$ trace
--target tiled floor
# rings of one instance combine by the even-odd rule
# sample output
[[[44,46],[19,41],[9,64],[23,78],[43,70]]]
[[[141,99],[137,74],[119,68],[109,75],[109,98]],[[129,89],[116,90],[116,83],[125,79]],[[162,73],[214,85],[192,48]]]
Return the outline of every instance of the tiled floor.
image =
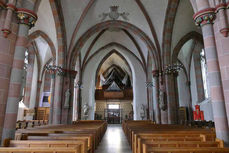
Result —
[[[108,125],[107,131],[106,132],[100,144],[96,150],[95,153],[132,153],[131,149],[127,140],[123,132],[121,125]]]

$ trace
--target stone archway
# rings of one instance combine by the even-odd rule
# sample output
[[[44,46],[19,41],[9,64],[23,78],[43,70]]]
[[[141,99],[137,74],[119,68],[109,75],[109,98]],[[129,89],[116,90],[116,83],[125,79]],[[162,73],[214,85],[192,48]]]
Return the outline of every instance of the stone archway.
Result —
[[[89,112],[89,119],[93,119],[94,117],[94,101],[95,103],[94,96],[94,90],[95,80],[96,70],[103,59],[110,53],[116,52],[122,55],[128,62],[132,70],[133,78],[133,82],[134,98],[133,102],[134,108],[134,119],[138,119],[137,120],[141,119],[140,114],[141,108],[141,104],[147,105],[147,99],[145,83],[146,81],[146,75],[143,68],[141,68],[140,62],[131,54],[128,52],[124,50],[119,48],[119,47],[112,46],[109,48],[100,50],[88,63],[85,67],[85,69],[83,73],[82,74],[82,81],[83,85],[82,94],[82,104],[83,106],[86,102],[90,106],[91,112]],[[93,70],[95,71],[90,71]]]

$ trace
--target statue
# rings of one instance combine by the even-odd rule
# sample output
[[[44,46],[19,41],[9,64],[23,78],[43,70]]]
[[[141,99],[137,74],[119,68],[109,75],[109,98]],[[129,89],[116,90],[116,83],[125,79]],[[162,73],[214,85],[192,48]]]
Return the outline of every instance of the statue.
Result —
[[[83,116],[85,117],[85,121],[87,119],[89,111],[89,107],[88,104],[84,104],[83,107]]]
[[[165,96],[166,96],[164,91],[160,90],[159,97],[159,106],[161,110],[165,111],[166,109]]]
[[[70,89],[67,89],[65,93],[65,99],[64,108],[69,108],[70,95],[71,93],[70,94]]]
[[[144,105],[142,104],[141,106],[140,115],[143,121],[144,117],[145,119],[146,114],[146,110]]]

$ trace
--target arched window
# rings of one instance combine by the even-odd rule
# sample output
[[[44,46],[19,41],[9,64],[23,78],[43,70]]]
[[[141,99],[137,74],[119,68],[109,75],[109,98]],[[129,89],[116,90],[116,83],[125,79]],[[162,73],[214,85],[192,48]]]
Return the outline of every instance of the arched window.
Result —
[[[207,69],[206,58],[204,49],[203,48],[200,54],[200,57],[201,61],[200,59],[201,64],[201,68],[202,76],[204,91],[205,99],[208,99],[209,97],[209,89],[208,91],[209,87],[208,89],[207,76]]]
[[[29,54],[27,49],[25,52],[24,66],[23,69],[22,83],[21,90],[21,95],[24,96],[25,95],[25,91],[26,77],[28,65],[29,63],[28,64],[29,60]]]

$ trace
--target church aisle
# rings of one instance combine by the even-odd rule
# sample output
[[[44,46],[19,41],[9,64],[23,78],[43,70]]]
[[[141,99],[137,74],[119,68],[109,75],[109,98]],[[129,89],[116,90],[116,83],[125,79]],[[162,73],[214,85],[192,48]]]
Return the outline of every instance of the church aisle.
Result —
[[[131,149],[126,138],[122,129],[121,125],[108,125],[106,133],[103,138],[101,142],[95,152],[96,153],[132,153]]]

